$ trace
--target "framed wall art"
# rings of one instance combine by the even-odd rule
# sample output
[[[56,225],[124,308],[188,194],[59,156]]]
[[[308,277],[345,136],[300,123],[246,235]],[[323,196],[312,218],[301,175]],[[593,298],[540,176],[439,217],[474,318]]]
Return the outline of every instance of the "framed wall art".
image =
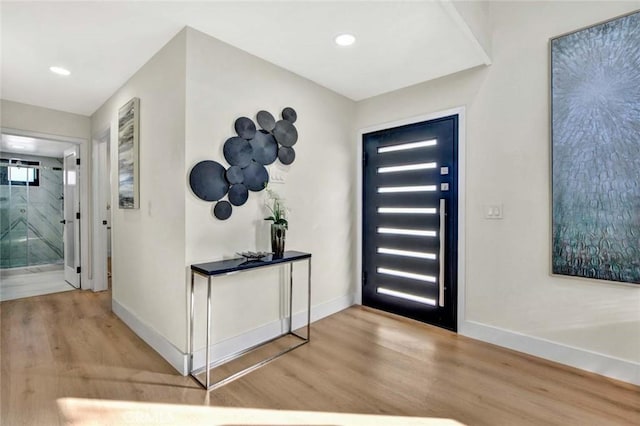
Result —
[[[118,200],[119,208],[124,209],[135,209],[139,208],[139,161],[138,157],[139,151],[139,111],[140,105],[139,98],[133,98],[118,110]]]
[[[551,89],[552,201],[552,273],[594,279],[640,284],[640,10],[636,12],[554,38],[550,40]]]

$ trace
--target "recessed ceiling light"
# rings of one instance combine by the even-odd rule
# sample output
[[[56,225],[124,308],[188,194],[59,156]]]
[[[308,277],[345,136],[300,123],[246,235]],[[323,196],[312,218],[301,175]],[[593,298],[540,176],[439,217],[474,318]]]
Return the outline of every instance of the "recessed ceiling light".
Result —
[[[343,34],[336,36],[335,41],[336,44],[340,46],[348,46],[352,45],[355,41],[355,37],[351,34]]]
[[[21,145],[14,144],[10,144],[10,147],[14,149],[25,150],[26,148],[25,146]]]
[[[72,73],[70,71],[64,68],[56,66],[52,66],[48,69],[50,69],[50,71],[56,74],[64,76],[68,76]]]

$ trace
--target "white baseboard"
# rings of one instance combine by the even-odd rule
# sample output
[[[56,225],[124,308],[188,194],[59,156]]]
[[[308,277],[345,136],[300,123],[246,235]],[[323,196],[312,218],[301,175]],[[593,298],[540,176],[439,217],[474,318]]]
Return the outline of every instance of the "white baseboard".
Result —
[[[219,360],[224,358],[239,351],[278,336],[288,328],[288,321],[285,319],[280,319],[269,323],[234,337],[217,342],[211,346],[211,364],[215,364]],[[352,306],[354,302],[354,295],[350,294],[327,302],[322,303],[311,308],[311,323]],[[204,367],[206,363],[206,352],[204,348],[194,351],[194,369]],[[307,311],[293,314],[293,329],[295,330],[307,324]],[[187,358],[188,354],[185,354],[185,366]]]
[[[112,298],[112,311],[137,335],[157,352],[161,356],[179,372],[184,375],[187,369],[186,358],[185,354],[171,343],[167,339],[146,323],[139,318],[129,309],[120,303],[114,298]]]
[[[539,357],[629,383],[640,385],[640,363],[633,362],[586,350],[562,344],[548,340],[472,321],[464,321],[459,328],[459,333],[462,335]]]
[[[112,311],[139,336],[178,371],[182,375],[188,375],[188,354],[181,351],[155,330],[136,316],[128,309],[114,299],[112,299]],[[288,326],[287,320],[277,320],[239,335],[216,343],[211,346],[211,364],[229,355],[267,340],[281,334]],[[311,323],[347,308],[354,304],[354,294],[350,294],[311,307]],[[194,369],[205,366],[205,349],[203,348],[194,352]],[[299,328],[307,323],[307,312],[301,312],[293,315],[293,329]]]
[[[629,383],[640,385],[640,364],[633,362],[578,348],[473,321],[464,321],[459,327],[459,333],[462,335],[525,353]],[[177,348],[164,337],[113,298],[112,307],[114,313],[182,375],[188,375],[188,355]],[[279,335],[288,325],[286,320],[277,320],[236,336],[216,343],[211,346],[211,359],[212,363],[233,353]],[[311,307],[311,323],[347,308],[353,304],[355,295],[351,294]],[[203,347],[194,353],[194,365],[196,369],[205,365],[205,351]],[[293,321],[293,329],[299,328],[306,324],[306,312],[294,314]]]

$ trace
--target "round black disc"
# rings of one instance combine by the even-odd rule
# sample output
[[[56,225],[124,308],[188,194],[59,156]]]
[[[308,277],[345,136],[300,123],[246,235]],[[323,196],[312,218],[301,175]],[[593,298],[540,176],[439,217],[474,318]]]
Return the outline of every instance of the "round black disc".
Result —
[[[262,129],[261,131],[257,131],[253,139],[249,141],[251,145],[253,153],[253,160],[260,164],[265,165],[273,163],[277,157],[278,145],[273,136]]]
[[[253,153],[251,145],[248,141],[240,137],[234,137],[227,139],[223,147],[223,153],[226,160],[231,166],[245,167],[249,165],[253,156]]]
[[[244,185],[250,190],[255,192],[260,191],[264,189],[269,180],[268,172],[264,166],[256,162],[252,161],[250,165],[243,169],[244,177]]]
[[[279,120],[276,124],[274,129],[273,134],[278,143],[284,146],[289,147],[293,146],[297,142],[298,136],[297,130],[294,125],[290,122],[286,120]]]
[[[281,114],[283,119],[289,121],[290,123],[294,123],[297,119],[297,115],[296,111],[292,108],[291,107],[287,107],[283,109]]]
[[[278,153],[278,158],[282,164],[287,165],[288,165],[294,162],[295,158],[295,151],[293,148],[284,146],[279,148]]]
[[[274,131],[276,121],[272,114],[267,111],[262,110],[257,113],[257,121],[261,128],[269,132]]]
[[[253,138],[256,131],[256,127],[253,121],[246,117],[241,117],[235,120],[235,129],[238,135],[242,138],[248,140]]]
[[[248,196],[248,190],[246,186],[242,184],[236,184],[231,186],[229,190],[228,197],[230,203],[235,206],[240,206],[246,203]]]
[[[226,171],[226,177],[227,181],[231,184],[240,184],[242,183],[244,179],[244,175],[241,167],[237,166],[231,166]]]
[[[207,160],[197,163],[191,170],[189,178],[189,183],[192,190],[196,196],[205,201],[216,201],[222,198],[227,193],[229,186],[225,178],[225,167],[214,161]]]
[[[220,201],[216,203],[216,204],[213,211],[215,217],[221,220],[225,220],[229,218],[230,217],[232,212],[232,208],[231,204],[227,201]]]

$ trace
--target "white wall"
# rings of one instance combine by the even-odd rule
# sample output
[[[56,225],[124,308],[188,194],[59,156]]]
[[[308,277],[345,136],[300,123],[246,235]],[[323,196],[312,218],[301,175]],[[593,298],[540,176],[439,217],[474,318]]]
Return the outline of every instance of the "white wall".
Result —
[[[184,261],[185,243],[184,220],[185,163],[184,159],[185,111],[185,51],[186,35],[183,30],[149,61],[92,116],[92,128],[99,132],[110,127],[111,143],[112,266],[112,293],[114,306],[125,310],[133,316],[128,319],[143,325],[173,346],[183,349],[186,331]],[[140,97],[140,136],[139,140],[140,178],[140,208],[136,210],[118,209],[117,172],[117,110],[133,97]]]
[[[297,110],[300,139],[296,146],[297,158],[291,167],[274,166],[274,172],[285,177],[286,184],[273,186],[286,199],[291,211],[287,248],[313,252],[313,302],[316,318],[350,305],[355,291],[352,281],[352,183],[350,170],[355,154],[352,135],[355,106],[353,102],[311,82],[187,27],[162,49],[92,116],[92,127],[97,131],[111,126],[113,206],[117,206],[117,139],[116,116],[118,108],[135,95],[141,99],[140,148],[140,210],[113,209],[113,310],[179,370],[183,371],[187,342],[187,293],[190,263],[233,257],[241,250],[269,250],[269,225],[264,220],[264,192],[253,193],[245,206],[235,208],[231,218],[223,223],[212,216],[212,205],[195,197],[188,188],[188,172],[199,161],[210,159],[227,165],[222,153],[223,142],[234,134],[233,125],[236,118],[245,115],[253,118],[260,109],[267,109],[278,117],[283,107],[292,106]],[[281,301],[286,275],[280,268],[274,268],[214,280],[212,343],[229,346],[230,339],[245,339],[246,333],[261,333],[282,315]],[[196,351],[204,348],[205,279],[196,281],[198,290]],[[297,263],[293,271],[297,285],[295,311],[300,312],[305,307],[306,265]]]
[[[90,136],[91,122],[89,117],[81,115],[10,101],[2,99],[0,102],[0,117],[3,128],[7,128],[25,130],[52,135],[79,138],[88,140]]]
[[[80,172],[80,200],[82,209],[81,230],[81,285],[84,290],[92,288],[91,277],[91,270],[92,266],[90,250],[92,232],[90,224],[92,215],[92,209],[90,204],[91,172],[90,166],[91,150],[90,138],[91,132],[91,121],[89,117],[76,114],[1,99],[0,104],[0,126],[5,132],[31,136],[38,136],[67,141],[72,141],[79,144],[81,161]]]
[[[272,184],[272,188],[283,196],[291,210],[285,249],[311,252],[313,256],[313,287],[312,304],[316,310],[323,306],[330,310],[348,306],[356,289],[352,280],[353,256],[352,202],[354,185],[351,170],[355,156],[352,134],[355,106],[353,102],[303,78],[192,29],[187,29],[187,90],[185,166],[188,172],[197,162],[207,159],[214,160],[228,167],[222,152],[224,141],[235,134],[233,126],[236,118],[246,116],[255,119],[256,112],[265,109],[279,119],[281,110],[288,105],[298,112],[297,128],[300,138],[295,146],[296,160],[291,166],[285,167],[277,161],[271,167],[285,178],[285,184]],[[185,195],[186,215],[186,265],[207,260],[237,257],[234,253],[247,250],[270,250],[269,223],[262,219],[267,216],[264,206],[266,192],[251,192],[247,204],[234,208],[231,218],[222,222],[212,216],[213,204],[200,200],[188,190]],[[213,340],[217,342],[266,324],[278,318],[279,286],[283,278],[278,268],[214,279]],[[302,289],[306,284],[306,268],[301,265],[294,270],[295,283]],[[195,348],[202,348],[204,337],[198,333]],[[203,300],[205,281],[200,278],[198,286]],[[305,305],[298,302],[293,309],[298,313]],[[302,293],[296,293],[299,302],[304,302]],[[198,312],[204,312],[204,305],[199,305]]]
[[[484,327],[485,339],[499,342],[490,333],[533,338],[528,342],[551,342],[565,354],[554,359],[607,374],[612,365],[582,365],[578,358],[588,353],[604,355],[597,362],[614,363],[622,359],[626,371],[611,376],[637,382],[640,378],[628,375],[640,360],[640,287],[550,276],[550,170],[548,41],[551,37],[637,9],[640,1],[615,3],[595,2],[494,2],[490,9],[493,21],[492,66],[464,72],[360,102],[357,111],[357,127],[361,128],[462,105],[466,106],[467,130],[466,206],[467,258],[466,291],[466,320],[473,326]],[[486,203],[503,203],[505,219],[500,221],[483,219],[482,205]],[[527,351],[552,358],[549,354],[532,347]],[[467,333],[481,335],[470,331],[480,329],[466,327]],[[527,350],[526,345],[512,347]],[[465,333],[464,323],[460,332]]]
[[[233,123],[238,116],[254,117],[261,108],[278,115],[283,106],[292,106],[299,112],[297,158],[292,167],[276,167],[287,183],[272,186],[284,196],[292,210],[286,247],[314,253],[313,304],[317,311],[331,312],[337,306],[348,304],[360,281],[352,274],[356,260],[355,206],[358,129],[463,105],[467,107],[466,230],[466,323],[461,325],[461,332],[606,374],[606,363],[622,362],[624,368],[639,365],[640,289],[631,286],[550,276],[548,38],[638,8],[638,1],[618,3],[590,2],[582,3],[492,3],[489,11],[493,21],[492,66],[472,70],[370,99],[356,104],[313,83],[194,30],[186,29],[167,45],[93,116],[93,129],[102,129],[111,123],[112,147],[116,146],[115,114],[118,108],[133,96],[141,97],[141,210],[134,211],[114,210],[114,309],[161,352],[163,345],[181,356],[188,349],[186,324],[188,265],[196,262],[232,257],[236,251],[269,249],[268,224],[263,219],[264,193],[252,193],[246,205],[235,208],[229,221],[219,221],[210,214],[213,204],[200,201],[187,187],[189,170],[200,160],[211,159],[226,165],[222,152],[223,141],[234,134]],[[281,296],[282,273],[277,269],[215,279],[213,342],[220,343],[269,323],[281,313],[273,307]],[[483,203],[504,203],[504,221],[483,220]],[[555,357],[529,346],[529,342],[548,344],[564,353]],[[199,324],[203,321],[204,280],[198,280]],[[527,340],[521,347],[495,337],[496,333]],[[596,365],[580,364],[579,357],[592,357]],[[633,381],[627,371],[608,375]],[[301,265],[294,270],[296,277],[304,278],[305,269]],[[196,350],[204,347],[203,336],[197,335]],[[112,149],[112,164],[116,165],[116,149]],[[113,205],[117,197],[114,173]]]

